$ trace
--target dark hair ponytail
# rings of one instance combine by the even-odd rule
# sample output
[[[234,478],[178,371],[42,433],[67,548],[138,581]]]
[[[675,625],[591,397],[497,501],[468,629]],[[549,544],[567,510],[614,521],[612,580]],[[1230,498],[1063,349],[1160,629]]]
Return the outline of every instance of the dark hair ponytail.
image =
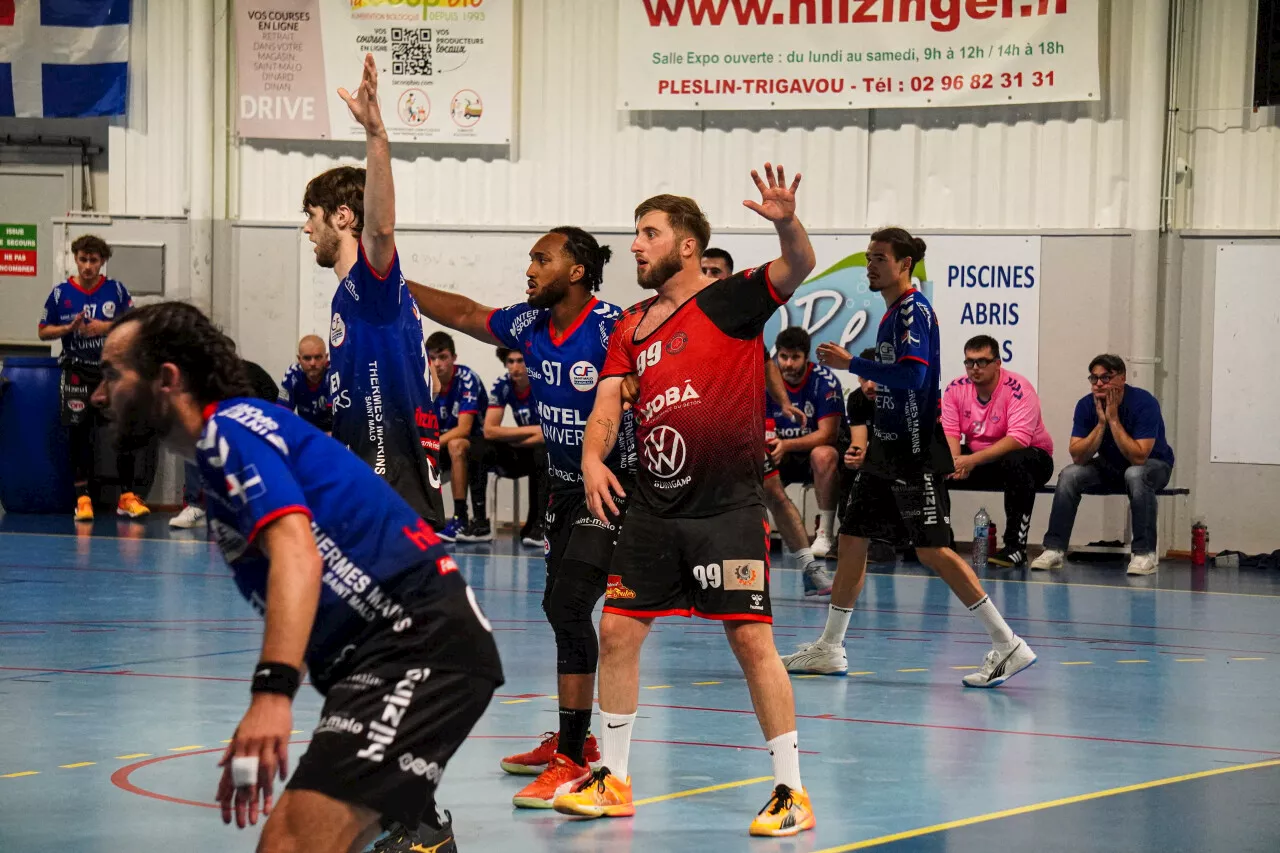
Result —
[[[898,227],[890,227],[876,231],[871,236],[871,242],[884,242],[890,245],[896,260],[902,260],[909,257],[912,259],[912,270],[924,260],[926,249],[926,244],[924,240],[913,236],[905,229]]]
[[[600,289],[603,279],[603,267],[612,257],[611,247],[600,245],[595,237],[588,232],[576,226],[561,226],[551,229],[550,233],[560,234],[565,237],[564,251],[578,264],[584,267],[582,283],[590,291],[594,292]]]

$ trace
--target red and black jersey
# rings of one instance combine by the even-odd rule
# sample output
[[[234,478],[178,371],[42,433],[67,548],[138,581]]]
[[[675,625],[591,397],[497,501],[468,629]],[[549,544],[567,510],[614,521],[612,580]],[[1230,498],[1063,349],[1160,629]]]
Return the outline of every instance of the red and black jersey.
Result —
[[[635,305],[621,316],[613,331],[601,378],[636,374],[639,382],[637,442],[639,459],[637,491],[633,505],[664,517],[707,517],[745,506],[763,504],[764,415],[762,333],[769,318],[785,300],[773,289],[766,266],[747,270],[707,286],[676,309],[657,329],[639,339],[637,331],[656,297]]]

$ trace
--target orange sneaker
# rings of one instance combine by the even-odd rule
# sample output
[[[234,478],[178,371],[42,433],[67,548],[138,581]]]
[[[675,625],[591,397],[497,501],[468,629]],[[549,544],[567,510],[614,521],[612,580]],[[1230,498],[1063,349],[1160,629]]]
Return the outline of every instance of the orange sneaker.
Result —
[[[540,745],[529,752],[508,756],[501,760],[501,766],[504,771],[516,775],[538,775],[548,768],[554,756],[558,754],[558,733],[546,732]],[[584,750],[584,763],[589,764],[600,762],[600,753],[597,739],[589,734],[586,740]]]
[[[578,765],[562,754],[555,754],[547,767],[536,779],[526,786],[513,797],[513,804],[519,808],[551,809],[558,795],[572,792],[592,775],[591,767]]]
[[[813,829],[816,825],[816,819],[813,813],[809,797],[805,789],[793,790],[786,785],[778,784],[769,801],[752,822],[748,832],[754,836],[782,837],[795,835],[802,831]]]
[[[150,514],[150,509],[139,499],[137,495],[131,492],[126,492],[120,496],[117,508],[117,514],[123,516],[127,516],[131,518],[138,518]]]
[[[75,521],[94,521],[94,511],[92,501],[86,494],[78,498],[74,515]]]
[[[605,767],[601,767],[579,783],[574,792],[556,796],[553,802],[553,809],[563,814],[596,818],[604,816],[612,817],[631,816],[635,814],[630,777],[624,781],[617,778]]]

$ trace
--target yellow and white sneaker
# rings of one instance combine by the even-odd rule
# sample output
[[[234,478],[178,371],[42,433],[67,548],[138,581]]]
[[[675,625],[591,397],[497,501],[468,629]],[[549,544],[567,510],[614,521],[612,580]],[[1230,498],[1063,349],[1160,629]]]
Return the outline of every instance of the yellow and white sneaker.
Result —
[[[774,790],[769,801],[752,822],[748,831],[754,836],[788,837],[816,827],[816,821],[808,794],[804,789],[794,790],[780,783]]]
[[[625,781],[617,778],[605,767],[601,767],[580,783],[573,792],[556,796],[553,802],[553,809],[563,814],[596,818],[604,816],[610,817],[631,816],[635,813],[630,776]]]
[[[150,509],[132,492],[126,492],[120,496],[117,508],[117,514],[121,516],[127,516],[131,518],[139,518],[150,514]]]

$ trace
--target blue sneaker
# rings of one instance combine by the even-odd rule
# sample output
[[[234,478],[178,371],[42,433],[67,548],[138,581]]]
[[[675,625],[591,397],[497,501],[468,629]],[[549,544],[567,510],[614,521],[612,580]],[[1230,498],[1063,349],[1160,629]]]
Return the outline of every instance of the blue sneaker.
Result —
[[[821,562],[816,561],[803,570],[803,577],[804,593],[806,597],[813,596],[827,596],[831,594],[834,578]]]
[[[452,543],[456,541],[459,535],[466,525],[459,519],[455,515],[442,530],[437,531],[437,536],[442,540],[446,542]]]

